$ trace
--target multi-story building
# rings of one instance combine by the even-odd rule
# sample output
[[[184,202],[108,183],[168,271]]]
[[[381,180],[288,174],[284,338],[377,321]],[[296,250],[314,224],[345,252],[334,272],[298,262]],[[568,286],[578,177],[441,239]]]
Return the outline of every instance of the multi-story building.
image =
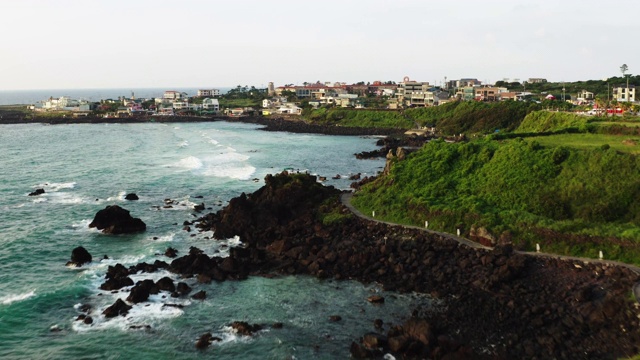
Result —
[[[200,97],[211,97],[220,96],[220,90],[218,89],[201,89],[197,91],[197,96]]]
[[[613,98],[619,102],[636,102],[636,89],[634,85],[630,85],[627,89],[626,85],[619,85],[613,88]]]
[[[219,103],[218,99],[217,99],[208,98],[203,100],[202,105],[203,110],[219,112],[220,108]]]
[[[174,101],[179,100],[187,97],[187,94],[183,92],[173,91],[165,91],[163,95],[163,100]]]
[[[504,92],[504,93],[508,92],[506,88],[502,88],[487,86],[483,86],[479,87],[474,87],[475,91],[475,100],[484,101],[496,101],[500,100],[500,94]]]
[[[412,81],[405,77],[405,81],[398,84],[396,95],[399,104],[403,104],[407,106],[424,106],[433,105],[434,101],[434,95],[428,82],[424,82]]]

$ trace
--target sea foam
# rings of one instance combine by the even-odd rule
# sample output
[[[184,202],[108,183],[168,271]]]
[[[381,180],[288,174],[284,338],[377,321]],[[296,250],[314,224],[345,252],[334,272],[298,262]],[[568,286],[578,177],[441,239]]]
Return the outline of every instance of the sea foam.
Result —
[[[2,297],[0,297],[0,304],[7,305],[9,305],[15,302],[17,302],[25,300],[34,296],[35,296],[35,290],[26,293],[20,294],[12,294]]]
[[[175,167],[184,169],[189,170],[194,170],[199,169],[203,167],[203,161],[198,158],[194,156],[189,156],[178,161],[178,162],[171,165],[168,167]]]

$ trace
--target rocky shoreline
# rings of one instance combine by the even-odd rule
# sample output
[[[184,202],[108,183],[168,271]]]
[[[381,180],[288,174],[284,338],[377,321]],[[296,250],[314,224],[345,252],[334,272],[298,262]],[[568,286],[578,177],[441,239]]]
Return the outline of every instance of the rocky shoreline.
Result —
[[[305,274],[321,278],[350,279],[381,284],[386,291],[428,293],[444,305],[427,309],[407,309],[408,320],[403,324],[387,324],[381,318],[372,324],[371,332],[351,344],[351,355],[357,358],[379,358],[386,352],[400,358],[510,359],[515,358],[543,359],[552,358],[614,359],[638,353],[640,338],[637,305],[631,297],[632,286],[640,279],[639,275],[623,267],[517,254],[508,244],[491,250],[472,249],[440,236],[413,229],[376,223],[356,217],[340,201],[341,192],[331,187],[323,187],[312,175],[284,173],[266,177],[264,186],[255,192],[232,199],[224,209],[202,217],[192,224],[201,231],[214,231],[215,238],[222,239],[239,236],[244,246],[232,248],[228,258],[212,257],[195,248],[187,255],[176,258],[170,263],[139,264],[129,269],[117,266],[109,269],[105,288],[112,289],[132,284],[125,279],[132,272],[152,272],[162,267],[183,277],[195,277],[200,283],[244,279],[250,276],[272,276],[276,274]],[[144,301],[146,294],[158,290],[158,284],[139,283],[132,302]],[[186,296],[187,292],[174,290],[174,297]]]
[[[152,116],[125,118],[79,117],[30,117],[18,112],[5,113],[0,120],[0,124],[20,124],[39,123],[52,125],[73,124],[89,124],[118,123],[122,124],[133,123],[177,123],[200,122],[212,122],[219,121],[236,122],[263,125],[265,131],[281,131],[285,132],[351,136],[384,135],[396,135],[403,134],[406,129],[376,128],[344,127],[339,126],[311,124],[301,120],[286,120],[282,118],[270,118],[247,116],[234,117],[228,116]]]

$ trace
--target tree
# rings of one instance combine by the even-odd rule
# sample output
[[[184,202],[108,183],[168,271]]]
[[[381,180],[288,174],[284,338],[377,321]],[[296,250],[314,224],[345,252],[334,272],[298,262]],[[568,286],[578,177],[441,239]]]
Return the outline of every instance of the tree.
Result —
[[[628,71],[628,67],[627,64],[623,64],[620,68],[620,69],[622,73],[624,78],[626,72]]]

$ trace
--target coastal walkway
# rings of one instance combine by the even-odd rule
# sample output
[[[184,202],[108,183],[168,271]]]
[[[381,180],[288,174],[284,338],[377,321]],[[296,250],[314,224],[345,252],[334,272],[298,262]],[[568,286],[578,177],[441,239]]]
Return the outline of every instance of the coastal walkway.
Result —
[[[355,215],[363,219],[393,226],[397,226],[409,229],[414,229],[441,236],[441,237],[452,240],[464,245],[477,249],[489,250],[493,249],[465,238],[448,233],[440,232],[421,227],[395,223],[379,220],[373,217],[364,214],[358,210],[350,203],[353,196],[353,192],[346,192],[341,195],[341,202]],[[579,261],[585,263],[594,263],[625,267],[637,274],[640,275],[640,267],[634,265],[611,260],[605,260],[568,256],[539,252],[516,251],[517,253],[525,255],[535,256],[559,259],[569,261]],[[637,301],[640,302],[640,283],[637,283],[633,289]]]

